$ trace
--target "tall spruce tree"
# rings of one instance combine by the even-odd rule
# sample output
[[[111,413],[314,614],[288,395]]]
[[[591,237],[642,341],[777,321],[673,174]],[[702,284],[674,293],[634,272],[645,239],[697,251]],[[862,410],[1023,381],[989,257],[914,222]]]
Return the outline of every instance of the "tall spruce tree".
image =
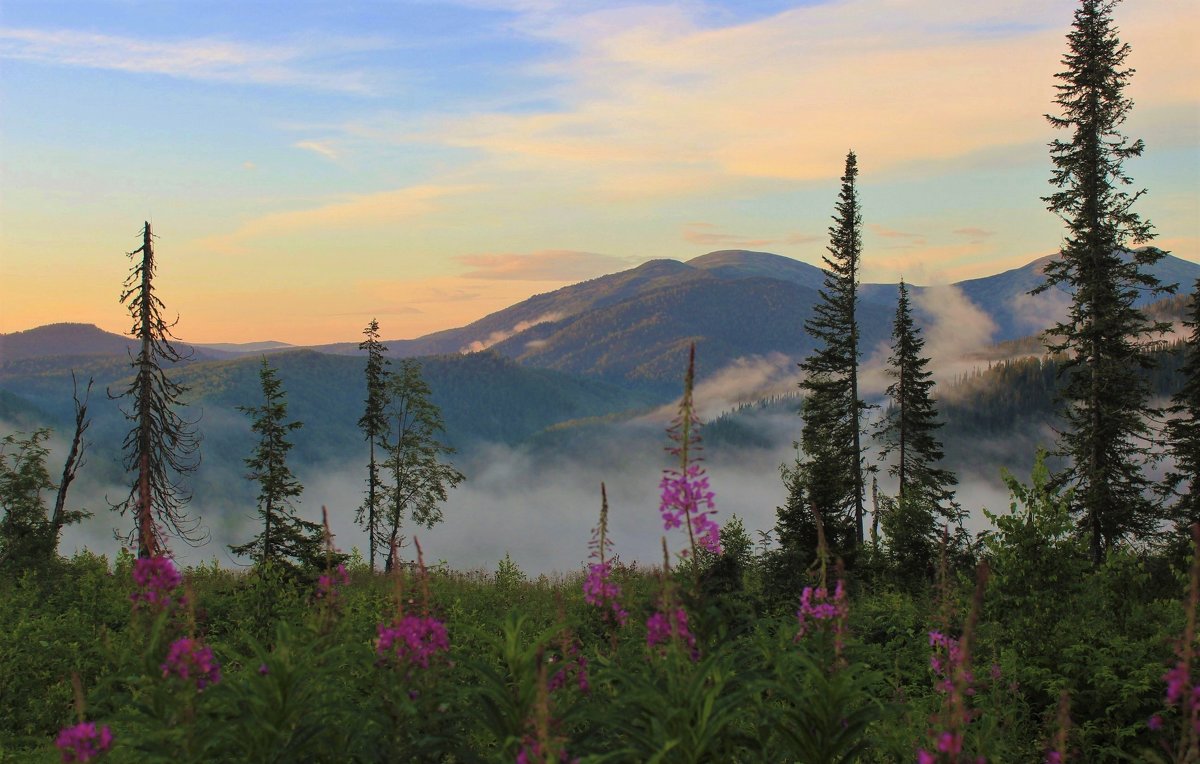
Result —
[[[1148,494],[1151,484],[1143,467],[1151,455],[1148,446],[1148,382],[1140,370],[1152,362],[1141,346],[1147,336],[1162,329],[1134,306],[1140,294],[1166,291],[1146,269],[1166,254],[1156,248],[1127,249],[1153,238],[1152,226],[1133,211],[1134,202],[1145,192],[1123,190],[1133,182],[1123,169],[1124,160],[1141,155],[1145,144],[1119,132],[1133,104],[1124,91],[1134,70],[1123,67],[1131,48],[1119,40],[1111,16],[1114,0],[1082,0],[1075,13],[1055,99],[1062,116],[1046,115],[1054,128],[1070,131],[1070,140],[1053,140],[1050,151],[1054,169],[1051,182],[1058,190],[1043,199],[1067,224],[1061,255],[1045,266],[1046,281],[1034,293],[1061,285],[1074,297],[1067,319],[1048,331],[1047,348],[1066,357],[1059,371],[1065,426],[1058,443],[1058,453],[1069,458],[1066,468],[1055,476],[1054,485],[1075,487],[1074,502],[1082,533],[1088,538],[1093,563],[1098,565],[1110,547],[1125,538],[1146,538],[1156,532],[1164,513]]]
[[[1185,541],[1190,537],[1189,526],[1200,521],[1200,278],[1195,283],[1191,301],[1191,313],[1187,324],[1192,331],[1182,350],[1187,357],[1179,372],[1183,378],[1181,387],[1172,399],[1173,404],[1169,410],[1173,417],[1167,424],[1168,440],[1175,467],[1167,473],[1165,482],[1168,490],[1176,493],[1177,499],[1171,509],[1177,532],[1177,537]]]
[[[151,226],[147,221],[142,231],[143,246],[127,254],[134,262],[119,301],[128,305],[134,323],[130,334],[141,341],[140,351],[132,361],[135,377],[127,389],[115,398],[129,398],[132,402],[130,410],[121,409],[125,416],[134,423],[123,442],[125,470],[134,474],[134,481],[126,499],[113,507],[122,514],[132,510],[135,525],[126,538],[137,545],[140,558],[167,552],[164,534],[171,534],[195,546],[208,540],[197,518],[189,517],[183,509],[192,496],[182,483],[183,477],[196,469],[199,459],[199,438],[194,428],[195,422],[184,419],[178,412],[181,398],[187,389],[167,376],[163,366],[183,361],[187,357],[172,344],[174,322],[168,324],[162,317],[163,304],[155,293],[153,283],[156,267]]]
[[[301,568],[314,569],[325,562],[323,525],[298,518],[292,501],[302,493],[303,488],[287,465],[287,455],[294,445],[287,439],[290,433],[302,427],[301,421],[287,422],[286,396],[276,372],[264,356],[259,374],[263,400],[261,406],[238,406],[239,410],[252,418],[252,431],[259,435],[259,441],[251,456],[244,460],[249,471],[246,478],[259,483],[258,512],[263,524],[263,531],[246,544],[229,547],[235,555],[250,557],[258,566],[276,566],[294,576]]]
[[[858,276],[862,246],[861,235],[862,217],[856,189],[857,158],[852,150],[847,156],[826,258],[824,284],[812,318],[805,323],[805,329],[817,342],[817,349],[799,365],[805,376],[800,385],[804,395],[801,447],[804,454],[804,486],[809,504],[821,513],[828,541],[835,550],[861,545],[864,539],[864,464],[860,422],[866,406],[858,394],[859,329],[856,316]]]
[[[376,447],[388,431],[388,421],[386,413],[387,383],[389,362],[385,355],[387,348],[379,339],[379,323],[373,318],[364,331],[365,339],[357,347],[367,352],[365,375],[367,395],[364,414],[357,423],[369,445],[369,455],[366,499],[358,511],[356,520],[363,525],[368,536],[370,570],[375,570],[375,563],[382,496],[379,466],[376,457]]]
[[[392,481],[387,488],[386,504],[378,541],[388,550],[385,569],[390,571],[396,562],[395,553],[401,539],[399,531],[406,516],[416,524],[429,528],[442,520],[441,503],[447,499],[449,489],[458,485],[465,476],[443,459],[455,453],[454,449],[440,441],[444,426],[440,410],[432,400],[432,392],[422,376],[419,362],[411,358],[401,360],[399,370],[389,377],[387,388],[388,433],[383,443],[388,455],[382,466]]]
[[[907,287],[901,279],[892,339],[892,351],[886,373],[894,380],[886,389],[889,405],[877,432],[883,458],[895,454],[895,462],[888,471],[898,479],[898,498],[883,522],[893,554],[905,565],[921,567],[932,573],[939,523],[958,523],[963,512],[954,501],[952,487],[958,482],[952,472],[937,466],[945,455],[935,433],[942,426],[931,393],[934,384],[928,358],[923,356],[924,340],[913,320]]]

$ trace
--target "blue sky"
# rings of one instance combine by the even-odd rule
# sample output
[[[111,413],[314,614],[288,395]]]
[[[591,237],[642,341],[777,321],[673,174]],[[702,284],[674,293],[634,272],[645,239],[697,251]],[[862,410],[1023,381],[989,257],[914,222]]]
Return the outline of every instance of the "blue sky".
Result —
[[[180,317],[179,336],[196,341],[278,340],[309,343],[354,339],[372,316],[396,339],[463,324],[530,295],[657,257],[687,259],[719,248],[752,247],[819,263],[845,151],[858,151],[865,224],[864,279],[940,283],[997,272],[1056,250],[1063,229],[1038,198],[1048,192],[1051,97],[1073,2],[958,3],[945,0],[833,0],[821,3],[630,3],[485,0],[474,2],[34,2],[6,0],[0,20],[0,332],[58,321],[86,321],[120,332],[127,320],[116,300],[141,221],[151,219],[159,236],[160,293]],[[1148,191],[1138,209],[1156,224],[1162,247],[1200,261],[1200,9],[1185,0],[1150,0],[1117,6],[1116,19],[1137,71],[1129,94],[1137,101],[1126,131],[1147,141],[1147,154],[1126,167]]]

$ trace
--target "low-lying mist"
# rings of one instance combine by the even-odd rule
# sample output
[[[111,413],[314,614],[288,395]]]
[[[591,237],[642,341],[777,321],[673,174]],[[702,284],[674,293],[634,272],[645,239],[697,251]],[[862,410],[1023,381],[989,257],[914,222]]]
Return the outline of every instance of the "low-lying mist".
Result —
[[[600,484],[606,483],[610,508],[610,534],[621,560],[649,565],[660,564],[663,529],[658,511],[661,470],[673,465],[664,428],[667,411],[658,416],[554,432],[524,445],[477,444],[453,461],[468,476],[443,505],[444,521],[429,530],[406,524],[401,531],[409,539],[416,533],[430,563],[444,561],[455,569],[493,569],[507,555],[529,574],[577,571],[588,557],[588,541],[600,510]],[[757,544],[760,531],[770,531],[787,494],[778,469],[797,458],[791,441],[799,436],[801,420],[795,413],[749,413],[750,425],[769,445],[748,447],[714,438],[705,443],[702,453],[722,523],[736,513]],[[243,543],[258,532],[254,485],[239,469],[208,458],[196,473],[190,513],[201,518],[210,535],[208,543],[194,548],[175,540],[171,548],[181,564],[215,561],[225,568],[248,564],[228,553],[229,544]],[[947,465],[959,472],[958,499],[969,513],[968,528],[978,532],[988,525],[979,508],[1005,511],[1009,501],[997,465],[1008,464],[1019,478],[1026,479],[1037,444],[1049,444],[1050,432],[1034,428],[1005,438],[952,443]],[[306,489],[295,506],[303,517],[319,521],[321,506],[327,507],[336,545],[344,552],[356,547],[366,557],[366,536],[353,520],[365,489],[365,455],[296,468],[296,475]],[[108,510],[108,501],[123,499],[129,486],[113,479],[100,479],[88,465],[70,491],[70,506],[92,509],[95,516],[64,531],[60,549],[65,555],[84,548],[113,557],[122,544],[114,539],[114,528],[129,531],[131,520]],[[66,443],[57,435],[51,442],[50,473],[60,468]],[[665,533],[672,552],[684,549],[687,537],[677,530]],[[878,473],[881,492],[895,489],[883,466]],[[401,550],[406,560],[416,554],[410,544]]]

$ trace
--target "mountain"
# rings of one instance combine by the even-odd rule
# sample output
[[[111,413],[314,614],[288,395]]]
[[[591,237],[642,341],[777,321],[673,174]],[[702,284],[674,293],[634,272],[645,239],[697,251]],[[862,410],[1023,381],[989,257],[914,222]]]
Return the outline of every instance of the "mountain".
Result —
[[[7,361],[65,355],[81,356],[96,355],[125,355],[127,351],[136,353],[139,343],[131,338],[104,331],[94,325],[78,323],[56,323],[9,334],[0,334],[0,361]]]
[[[61,356],[74,356],[78,357],[119,355],[124,358],[137,353],[140,347],[139,341],[130,337],[105,331],[94,325],[81,323],[57,323],[8,334],[0,334],[0,362],[5,362]],[[182,342],[174,342],[175,347],[190,360],[211,360],[230,356],[216,348],[208,349],[194,347]]]
[[[545,368],[640,388],[662,397],[678,387],[688,343],[697,342],[700,377],[716,373],[740,357],[778,353],[798,360],[813,349],[803,325],[817,303],[824,276],[818,267],[776,254],[743,250],[720,250],[685,261],[653,259],[634,268],[537,295],[467,325],[411,339],[386,341],[392,357],[429,356],[489,348],[525,366]],[[1027,293],[1043,281],[1044,258],[990,277],[962,281],[953,286],[995,325],[991,343],[1011,342],[1038,333],[1062,316],[1070,297],[1056,288],[1034,298]],[[82,324],[61,324],[0,336],[0,361],[21,361],[62,354],[83,357],[126,353],[135,341]],[[890,337],[897,287],[891,284],[862,284],[859,313],[863,349],[872,347]],[[957,320],[936,287],[911,286],[918,323]],[[193,348],[194,362],[284,350],[281,342],[213,344]],[[1189,285],[1200,275],[1200,265],[1167,255],[1150,271],[1163,282]],[[323,354],[359,355],[357,341],[311,347]],[[1146,304],[1152,297],[1144,294],[1138,304]]]
[[[687,261],[653,260],[635,268],[532,297],[461,328],[435,333],[415,340],[387,342],[392,354],[403,355],[413,352],[453,352],[467,348],[490,347],[522,364],[551,368],[664,391],[677,384],[688,342],[696,341],[701,377],[715,372],[742,356],[778,352],[798,359],[812,350],[811,340],[803,330],[824,280],[823,271],[811,265],[772,253],[722,249]],[[1046,257],[1021,267],[988,277],[953,284],[976,309],[990,317],[995,326],[990,342],[1003,343],[1038,333],[1060,318],[1069,302],[1067,293],[1056,288],[1033,298],[1028,292],[1044,281]],[[859,314],[864,349],[890,337],[897,287],[893,284],[862,284]],[[1164,283],[1191,284],[1200,274],[1200,265],[1167,255],[1150,271]],[[911,286],[918,321],[928,326],[947,306],[935,287]],[[1144,305],[1154,298],[1144,294],[1138,303]]]
[[[744,250],[720,250],[685,261],[687,265],[704,270],[719,277],[731,279],[754,278],[767,278],[794,283],[812,290],[819,290],[824,284],[824,273],[821,268],[790,258],[770,253]]]
[[[527,364],[672,392],[678,390],[686,364],[689,343],[696,342],[698,375],[703,378],[730,365],[740,357],[780,353],[798,359],[813,349],[813,339],[802,329],[819,297],[814,290],[786,281],[755,277],[730,280],[700,271],[688,279],[654,288],[618,303],[531,328],[495,345],[494,349]],[[886,337],[889,311],[880,305],[862,304],[863,343],[874,343]]]

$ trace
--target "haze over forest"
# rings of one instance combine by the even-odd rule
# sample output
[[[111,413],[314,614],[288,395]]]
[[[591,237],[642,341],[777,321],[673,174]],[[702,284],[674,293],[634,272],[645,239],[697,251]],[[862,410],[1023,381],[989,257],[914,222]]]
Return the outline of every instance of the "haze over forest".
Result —
[[[669,462],[665,430],[680,396],[688,342],[697,342],[696,402],[703,422],[704,452],[721,520],[737,514],[751,530],[769,531],[787,494],[778,467],[795,460],[800,428],[797,363],[813,346],[802,325],[815,303],[822,273],[811,265],[768,253],[722,250],[684,262],[662,260],[537,296],[468,326],[407,341],[388,341],[391,359],[422,353],[423,372],[445,417],[447,440],[461,451],[452,460],[468,477],[445,504],[445,523],[417,532],[430,554],[457,567],[492,569],[505,554],[531,573],[573,570],[586,558],[585,541],[598,513],[600,481],[608,484],[613,539],[623,559],[652,562],[657,554],[659,477]],[[239,407],[260,404],[258,372],[264,356],[278,369],[292,418],[303,422],[289,460],[305,490],[297,508],[312,520],[328,505],[339,545],[365,549],[365,535],[351,520],[364,492],[366,445],[356,425],[365,395],[363,358],[355,342],[307,349],[266,342],[249,345],[195,345],[192,359],[171,371],[188,388],[186,414],[199,417],[203,459],[191,482],[196,496],[188,508],[212,532],[209,546],[174,549],[182,562],[215,559],[223,565],[237,564],[226,548],[254,534],[255,485],[243,477],[255,439]],[[1027,295],[1041,278],[1042,259],[1019,269],[960,284],[912,289],[936,379],[949,467],[960,474],[959,500],[970,512],[969,528],[985,527],[980,509],[1004,510],[1008,503],[999,468],[1027,476],[1037,446],[1053,446],[1054,375],[1031,331],[1057,317],[1067,304],[1064,294]],[[61,324],[0,336],[0,416],[5,432],[47,424],[56,428],[52,463],[62,457],[72,415],[70,372],[97,379],[90,455],[72,497],[96,515],[65,532],[62,547],[116,551],[111,530],[124,524],[105,505],[128,492],[119,445],[129,425],[102,391],[123,389],[131,373],[127,349],[134,341],[87,325]],[[863,395],[881,403],[896,285],[866,284],[861,291]],[[1168,256],[1155,269],[1164,282],[1188,284],[1200,276],[1200,265]],[[1186,295],[1154,303],[1154,313],[1178,324],[1187,305]],[[1164,353],[1156,391],[1169,396],[1178,360]],[[893,491],[892,480],[881,470],[880,491]]]

